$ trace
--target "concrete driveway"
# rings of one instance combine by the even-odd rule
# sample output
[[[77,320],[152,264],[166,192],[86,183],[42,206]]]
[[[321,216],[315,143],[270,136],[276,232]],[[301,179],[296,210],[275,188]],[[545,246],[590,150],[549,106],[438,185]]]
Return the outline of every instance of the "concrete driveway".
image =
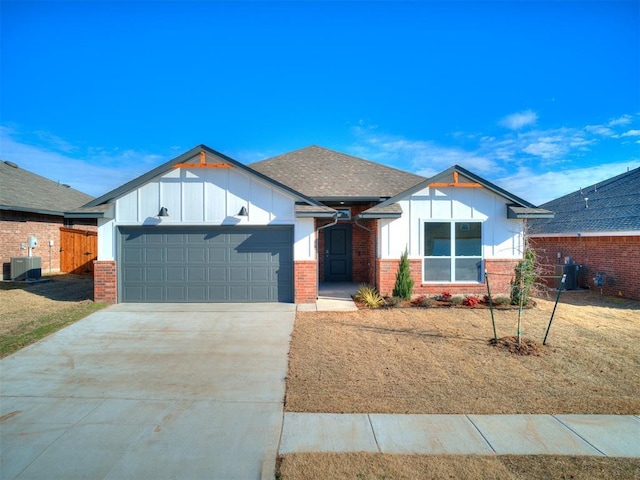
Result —
[[[0,361],[0,479],[82,478],[93,479],[272,479],[281,427],[289,344],[296,306],[287,304],[208,304],[130,305],[120,304],[96,313],[44,340]]]

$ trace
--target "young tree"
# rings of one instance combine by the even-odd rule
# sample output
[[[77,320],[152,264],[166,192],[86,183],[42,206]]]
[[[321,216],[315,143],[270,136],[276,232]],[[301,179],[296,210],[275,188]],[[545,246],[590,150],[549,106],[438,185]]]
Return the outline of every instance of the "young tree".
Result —
[[[405,251],[401,256],[400,263],[396,276],[396,280],[392,296],[401,298],[405,300],[409,300],[413,291],[414,281],[411,277],[410,267],[408,257],[408,251],[406,248]]]

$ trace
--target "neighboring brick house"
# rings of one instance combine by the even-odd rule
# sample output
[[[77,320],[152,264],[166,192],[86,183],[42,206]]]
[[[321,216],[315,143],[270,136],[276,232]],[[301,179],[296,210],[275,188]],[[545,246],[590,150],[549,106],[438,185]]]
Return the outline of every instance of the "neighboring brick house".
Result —
[[[2,266],[2,279],[10,279],[10,262],[12,257],[28,256],[27,240],[31,235],[38,238],[38,246],[31,251],[34,257],[41,257],[42,274],[61,272],[61,259],[68,260],[68,264],[76,263],[78,267],[82,265],[90,270],[96,253],[85,255],[86,248],[81,249],[83,257],[74,259],[72,251],[60,252],[66,236],[71,244],[75,236],[95,235],[97,228],[95,220],[77,219],[64,219],[64,212],[78,208],[94,198],[65,185],[55,182],[23,169],[11,161],[0,161],[0,262]],[[79,273],[86,268],[78,268]]]
[[[95,265],[95,299],[113,302],[254,302],[275,301],[304,303],[316,301],[319,282],[368,282],[376,285],[383,294],[391,293],[400,256],[408,248],[415,284],[414,293],[484,293],[484,268],[493,273],[509,273],[522,256],[522,218],[551,215],[457,165],[430,179],[320,147],[313,146],[246,166],[202,144],[91,202],[76,214],[98,219],[98,259]],[[509,276],[495,276],[495,292],[508,293]]]
[[[574,263],[579,264],[578,287],[600,290],[596,278],[601,279],[603,293],[640,300],[640,167],[632,170],[551,201],[541,206],[555,212],[555,219],[532,220],[529,233],[532,243],[542,264],[550,266],[564,262],[565,257],[570,257]]]

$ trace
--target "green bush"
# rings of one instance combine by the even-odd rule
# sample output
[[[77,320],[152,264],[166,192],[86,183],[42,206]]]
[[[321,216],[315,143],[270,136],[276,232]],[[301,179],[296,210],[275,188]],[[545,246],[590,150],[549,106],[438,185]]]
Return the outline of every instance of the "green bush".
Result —
[[[396,280],[392,295],[395,297],[399,297],[404,300],[410,300],[412,293],[414,284],[414,280],[411,278],[410,265],[408,259],[408,251],[406,248],[405,251],[401,256],[400,263],[396,276]]]

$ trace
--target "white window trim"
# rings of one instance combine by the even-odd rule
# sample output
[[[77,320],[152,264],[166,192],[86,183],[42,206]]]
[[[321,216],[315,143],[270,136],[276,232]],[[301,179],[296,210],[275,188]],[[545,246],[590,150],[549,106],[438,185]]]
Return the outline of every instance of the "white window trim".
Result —
[[[484,267],[485,263],[484,252],[484,240],[485,236],[484,221],[477,219],[427,219],[421,220],[420,237],[420,248],[422,275],[422,283],[435,285],[440,284],[483,284],[484,280]],[[424,226],[428,223],[449,223],[451,230],[451,255],[447,256],[425,256],[424,233]],[[481,256],[466,256],[456,257],[455,252],[455,223],[481,223]],[[455,275],[455,258],[466,259],[479,259],[481,263],[480,276],[479,281],[471,281],[467,280],[461,281],[451,281],[451,276]],[[426,271],[425,266],[425,260],[428,259],[449,259],[451,275],[448,281],[440,281],[426,280],[425,275]]]

